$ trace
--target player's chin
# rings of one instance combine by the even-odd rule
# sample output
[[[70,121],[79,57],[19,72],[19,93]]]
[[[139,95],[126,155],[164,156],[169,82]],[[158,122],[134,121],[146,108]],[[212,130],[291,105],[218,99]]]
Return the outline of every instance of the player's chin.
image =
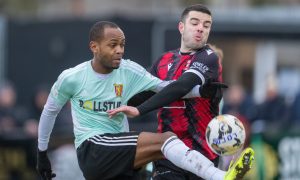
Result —
[[[118,69],[120,66],[120,64],[116,65],[113,65],[112,68],[114,69]]]
[[[119,67],[121,63],[121,61],[119,61],[115,60],[114,62],[113,60],[112,67],[115,69],[119,68]]]
[[[190,44],[191,49],[198,49],[204,46],[202,44],[201,42],[196,42],[196,41]]]

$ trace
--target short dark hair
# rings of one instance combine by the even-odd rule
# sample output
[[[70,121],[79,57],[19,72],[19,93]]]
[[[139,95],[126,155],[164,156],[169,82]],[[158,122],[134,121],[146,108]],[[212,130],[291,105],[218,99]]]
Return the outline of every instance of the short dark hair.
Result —
[[[89,34],[89,40],[92,41],[97,41],[101,40],[102,37],[103,39],[104,29],[108,27],[111,28],[118,28],[120,27],[116,24],[112,22],[106,21],[99,21],[95,23],[91,28]]]
[[[180,19],[183,23],[185,19],[189,12],[194,11],[196,11],[201,12],[206,14],[211,15],[211,13],[209,9],[201,4],[194,4],[196,5],[192,5],[185,8],[181,15],[181,19]]]

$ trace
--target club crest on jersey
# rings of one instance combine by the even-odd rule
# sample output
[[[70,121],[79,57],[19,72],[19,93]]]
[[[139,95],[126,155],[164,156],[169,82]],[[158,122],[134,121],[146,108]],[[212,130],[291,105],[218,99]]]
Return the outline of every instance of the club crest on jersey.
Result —
[[[115,93],[117,97],[121,97],[122,95],[123,88],[123,84],[115,84],[117,83],[113,84],[115,88]]]

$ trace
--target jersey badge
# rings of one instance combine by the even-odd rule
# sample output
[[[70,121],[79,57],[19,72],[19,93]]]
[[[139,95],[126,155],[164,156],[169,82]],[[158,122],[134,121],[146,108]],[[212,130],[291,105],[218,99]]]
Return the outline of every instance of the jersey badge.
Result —
[[[117,97],[122,97],[123,88],[123,84],[115,84],[117,83],[113,84],[115,88],[113,89],[115,89],[115,93]]]

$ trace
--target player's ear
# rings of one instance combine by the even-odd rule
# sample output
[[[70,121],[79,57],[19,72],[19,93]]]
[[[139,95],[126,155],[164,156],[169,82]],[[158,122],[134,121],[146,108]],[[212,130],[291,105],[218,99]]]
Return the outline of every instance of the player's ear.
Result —
[[[183,33],[184,28],[184,24],[181,20],[178,24],[178,29],[181,34]]]
[[[90,50],[94,53],[96,53],[98,49],[98,43],[94,41],[90,41],[89,46],[90,46]]]

